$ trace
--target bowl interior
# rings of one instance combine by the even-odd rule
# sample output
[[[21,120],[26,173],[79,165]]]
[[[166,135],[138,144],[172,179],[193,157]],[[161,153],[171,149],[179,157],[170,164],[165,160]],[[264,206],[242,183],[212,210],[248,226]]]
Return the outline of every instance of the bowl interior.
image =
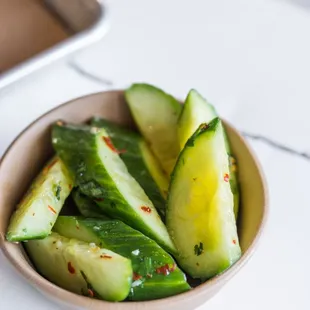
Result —
[[[33,268],[20,245],[5,242],[5,235],[10,217],[17,204],[33,179],[53,152],[50,140],[50,125],[57,120],[61,119],[67,122],[80,123],[86,122],[93,116],[101,116],[129,127],[135,127],[123,95],[123,91],[110,91],[87,96],[74,100],[59,107],[44,115],[28,127],[13,143],[0,162],[0,246],[10,261],[31,283],[46,294],[69,303],[87,307],[91,309],[99,309],[104,302],[107,309],[143,309],[147,305],[153,309],[164,309],[169,301],[171,308],[176,307],[180,309],[193,309],[194,305],[199,305],[212,296],[228,279],[232,277],[251,255],[256,245],[264,225],[266,212],[266,190],[263,178],[258,165],[250,149],[240,135],[228,123],[224,123],[235,155],[239,165],[238,170],[241,189],[241,198],[242,204],[240,209],[238,226],[240,241],[243,253],[242,258],[233,266],[222,274],[192,290],[186,293],[161,300],[147,302],[111,304],[107,302],[92,300],[66,291],[54,285],[40,276]]]

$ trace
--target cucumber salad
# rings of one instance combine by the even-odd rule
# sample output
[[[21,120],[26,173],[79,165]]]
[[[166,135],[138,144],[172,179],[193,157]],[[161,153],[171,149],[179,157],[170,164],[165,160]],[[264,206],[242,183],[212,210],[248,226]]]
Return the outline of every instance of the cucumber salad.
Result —
[[[142,301],[164,298],[185,292],[221,273],[237,261],[241,256],[236,223],[240,201],[236,161],[232,153],[227,135],[214,107],[195,90],[190,90],[183,106],[170,95],[154,86],[146,84],[133,84],[125,92],[125,98],[138,131],[133,131],[109,120],[95,116],[86,124],[68,124],[61,120],[52,125],[51,140],[55,153],[36,178],[20,202],[11,218],[6,237],[9,242],[21,242],[38,272],[44,277],[58,286],[77,294],[109,301]]]

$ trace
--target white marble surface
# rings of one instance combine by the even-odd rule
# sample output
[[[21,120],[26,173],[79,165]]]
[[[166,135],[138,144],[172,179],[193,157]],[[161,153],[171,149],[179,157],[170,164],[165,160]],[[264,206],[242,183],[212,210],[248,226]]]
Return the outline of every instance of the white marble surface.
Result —
[[[156,84],[177,96],[184,97],[189,88],[195,87],[217,106],[219,112],[239,129],[248,133],[266,137],[295,150],[296,154],[279,149],[261,140],[249,139],[264,168],[270,191],[270,217],[265,235],[257,252],[245,268],[215,297],[199,309],[218,310],[227,308],[240,310],[281,309],[310,309],[310,301],[308,297],[310,272],[309,267],[310,212],[309,200],[305,194],[309,191],[310,160],[297,154],[299,152],[310,152],[309,134],[310,94],[310,42],[309,38],[310,20],[309,2],[305,0],[251,0],[206,0],[202,1],[152,0],[110,0],[111,14],[111,30],[104,40],[70,59],[89,73],[113,82],[112,86],[96,82],[78,73],[65,61],[55,64],[14,85],[0,91],[0,156],[14,138],[26,125],[44,112],[63,102],[81,95],[115,87],[125,86],[134,81],[145,81]],[[44,298],[20,278],[0,253],[0,309],[61,309]]]

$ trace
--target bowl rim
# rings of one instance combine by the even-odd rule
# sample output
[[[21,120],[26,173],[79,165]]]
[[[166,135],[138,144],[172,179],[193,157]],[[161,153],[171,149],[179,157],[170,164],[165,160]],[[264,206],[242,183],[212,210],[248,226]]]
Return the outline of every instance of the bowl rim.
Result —
[[[189,298],[194,295],[197,298],[209,290],[217,290],[236,274],[249,260],[252,256],[257,248],[265,230],[269,213],[269,194],[265,175],[258,159],[252,148],[243,136],[226,120],[220,117],[226,127],[236,135],[246,147],[252,158],[258,172],[262,186],[264,202],[262,216],[256,235],[250,245],[237,262],[221,273],[191,290],[180,294],[156,300],[140,301],[123,301],[117,304],[122,305],[128,309],[143,309],[147,306],[152,304],[154,306],[167,305],[167,301],[171,304],[178,303]],[[0,248],[8,261],[28,283],[45,295],[52,295],[54,300],[62,302],[81,306],[89,304],[90,298],[70,292],[54,284],[39,274],[34,268],[24,269],[21,267],[18,261],[7,247],[8,242],[6,241],[5,236],[0,236]],[[84,99],[105,93],[109,93],[124,94],[124,89],[114,89],[112,90],[102,91],[89,94],[72,99],[56,106],[38,117],[22,130],[10,144],[0,159],[0,171],[5,158],[9,156],[11,150],[20,138],[38,122],[55,111],[71,104],[78,100]],[[91,299],[93,306],[115,305],[115,303],[107,301]],[[19,244],[20,250],[23,251],[21,244]]]

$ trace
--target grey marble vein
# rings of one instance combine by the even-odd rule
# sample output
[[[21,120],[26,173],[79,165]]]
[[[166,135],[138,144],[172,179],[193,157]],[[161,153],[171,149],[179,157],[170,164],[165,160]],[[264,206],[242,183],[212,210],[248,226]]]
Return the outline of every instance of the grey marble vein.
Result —
[[[73,60],[69,60],[67,64],[72,69],[77,73],[82,76],[97,83],[99,83],[102,85],[109,86],[113,86],[113,82],[112,81],[105,78],[99,77],[99,76],[94,74],[83,68],[74,61]]]
[[[280,143],[273,140],[264,136],[256,134],[254,134],[246,132],[242,131],[244,132],[241,132],[243,136],[249,139],[253,140],[257,140],[262,142],[272,147],[281,151],[283,151],[295,156],[298,156],[304,159],[309,160],[310,160],[310,154],[305,152],[299,151]]]

